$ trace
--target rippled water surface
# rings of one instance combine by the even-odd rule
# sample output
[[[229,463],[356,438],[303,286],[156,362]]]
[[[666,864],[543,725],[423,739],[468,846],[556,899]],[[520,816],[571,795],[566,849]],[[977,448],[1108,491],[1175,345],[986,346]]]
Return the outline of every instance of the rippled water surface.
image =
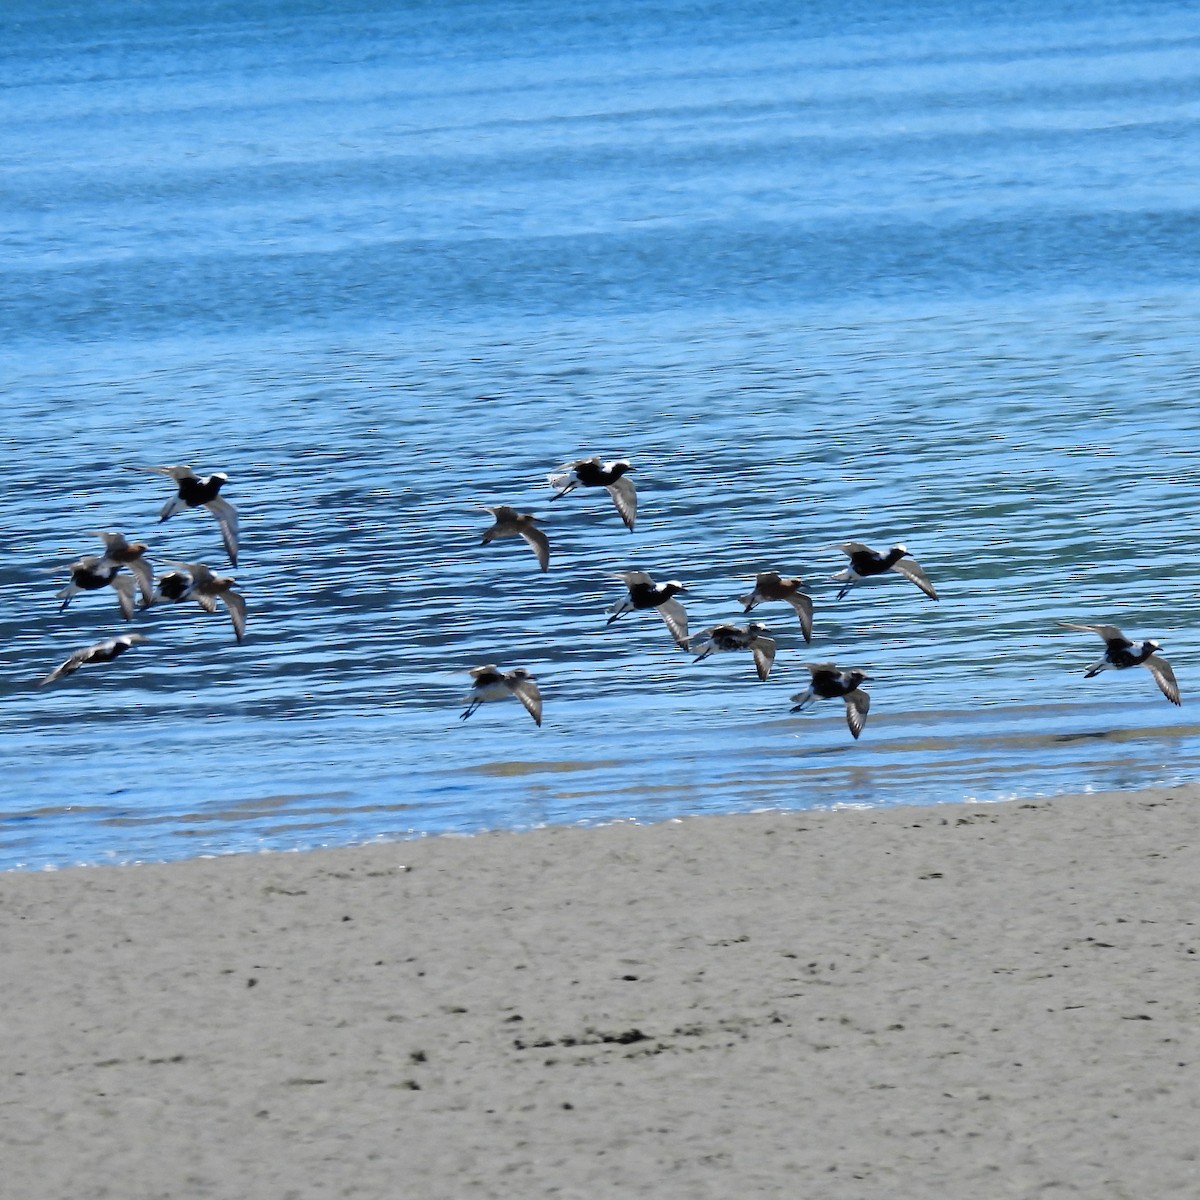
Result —
[[[796,6],[444,4],[29,4],[15,3],[4,42],[0,140],[3,411],[0,867],[136,860],[454,831],[762,808],[992,799],[1200,777],[1200,728],[1190,716],[1200,638],[1196,551],[1200,270],[1194,164],[1200,160],[1200,32],[1184,4],[894,5]],[[226,563],[215,523],[199,510],[156,524],[170,482],[121,468],[163,462],[224,471],[243,526],[237,581],[249,604],[249,637],[237,647],[225,614],[165,605],[135,616],[146,645],[41,690],[36,681],[77,647],[122,631],[114,593],[86,594],[58,612],[64,564],[100,547],[91,530],[118,529],[149,542],[151,560]],[[691,663],[651,612],[604,624],[628,567],[683,580],[693,629],[736,618],[757,569],[803,575],[817,604],[811,648],[786,605],[759,609],[780,644],[771,679],[757,682],[748,654]],[[1185,695],[1175,710],[1141,670],[1082,680],[1101,643],[1054,620],[1111,621],[1162,642]],[[546,471],[588,452],[633,460],[641,507],[631,535],[601,492],[550,502]],[[936,605],[894,574],[837,602],[835,540],[906,544],[939,587]],[[870,668],[873,709],[861,742],[851,741],[838,703],[788,716],[813,658]],[[458,720],[469,666],[527,666],[546,696],[542,730],[513,702]],[[553,561],[544,577],[522,541],[478,544],[496,502],[543,517]]]

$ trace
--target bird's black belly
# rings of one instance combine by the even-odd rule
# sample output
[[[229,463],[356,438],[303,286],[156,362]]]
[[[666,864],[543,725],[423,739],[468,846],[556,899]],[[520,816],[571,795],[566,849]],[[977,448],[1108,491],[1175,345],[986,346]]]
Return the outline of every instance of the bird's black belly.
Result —
[[[110,584],[115,573],[109,574],[99,574],[81,569],[73,572],[71,577],[74,585],[82,590],[97,590]]]
[[[223,478],[215,475],[203,480],[196,478],[185,478],[179,482],[179,497],[190,507],[205,504],[216,498],[224,482]]]
[[[656,607],[666,598],[661,595],[658,586],[641,583],[630,588],[630,599],[635,609],[642,609]]]
[[[889,568],[886,560],[872,553],[858,551],[851,556],[851,565],[854,572],[861,577],[868,577],[882,573]]]

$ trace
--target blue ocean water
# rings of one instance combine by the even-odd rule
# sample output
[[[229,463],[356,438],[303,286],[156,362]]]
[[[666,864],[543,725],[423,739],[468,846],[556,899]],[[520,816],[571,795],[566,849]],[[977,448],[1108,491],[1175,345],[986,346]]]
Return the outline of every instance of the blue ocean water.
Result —
[[[0,588],[0,868],[129,861],[495,828],[753,809],[1002,798],[1197,779],[1200,729],[1190,715],[1200,637],[1200,570],[1196,558],[1200,265],[1194,164],[1200,160],[1200,31],[1183,3],[809,4],[317,3],[12,3],[0,20],[0,250],[3,392]],[[65,566],[114,528],[149,542],[151,560],[226,563],[215,523],[201,511],[156,523],[170,483],[123,467],[165,462],[223,471],[243,525],[237,581],[249,604],[249,636],[237,647],[224,614],[166,605],[136,615],[145,646],[41,690],[35,683],[73,650],[123,629],[112,592],[84,595],[57,611]],[[759,609],[780,644],[771,679],[758,683],[747,655],[691,663],[651,613],[604,625],[628,567],[686,581],[693,629],[737,618],[756,570],[803,575],[817,603],[812,646],[786,606]],[[1142,670],[1081,679],[1100,642],[1056,627],[1054,620],[1109,621],[1162,642],[1185,695],[1175,710]],[[551,504],[546,472],[591,452],[635,461],[640,521],[629,535],[603,494],[578,493]],[[907,544],[939,587],[937,605],[896,575],[836,602],[837,540]],[[789,717],[810,660],[869,667],[873,711],[856,744],[835,702]],[[546,696],[542,730],[514,702],[458,720],[470,666],[527,666]],[[478,544],[496,502],[541,516],[554,552],[545,577],[521,541]]]

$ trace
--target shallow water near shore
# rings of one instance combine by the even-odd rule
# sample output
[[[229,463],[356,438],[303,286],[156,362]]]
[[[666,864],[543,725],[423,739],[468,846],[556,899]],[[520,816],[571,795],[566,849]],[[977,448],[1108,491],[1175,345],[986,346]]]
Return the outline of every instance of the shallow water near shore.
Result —
[[[1193,780],[1200,774],[1200,730],[1189,718],[1200,602],[1195,536],[1200,416],[1195,400],[1200,253],[1194,239],[1200,64],[1189,10],[1177,5],[1007,6],[981,13],[918,4],[850,9],[835,29],[770,3],[738,17],[700,5],[596,9],[586,23],[567,6],[459,5],[419,12],[383,3],[342,12],[284,2],[242,10],[16,7],[0,158],[13,221],[1,235],[7,417],[3,445],[0,868],[130,861],[454,832],[781,807],[998,799]],[[121,467],[173,461],[224,472],[243,523],[238,583],[249,604],[249,637],[239,648],[224,614],[163,605],[135,617],[145,646],[40,691],[36,681],[77,647],[122,631],[112,592],[80,596],[60,614],[53,570],[98,547],[89,530],[118,529],[149,542],[152,562],[201,561],[226,569],[215,521],[196,511],[156,524],[169,483]],[[693,630],[736,618],[757,569],[802,575],[817,607],[811,647],[786,605],[760,608],[780,648],[767,683],[737,654],[693,664],[646,612],[604,625],[629,567],[684,581]],[[1054,620],[1109,621],[1162,642],[1185,696],[1175,710],[1142,670],[1081,679],[1100,641],[1055,627]],[[905,542],[939,588],[936,605],[894,574],[836,602],[834,541]],[[588,452],[635,461],[640,519],[630,535],[602,493],[550,500],[546,471]],[[835,702],[792,718],[788,701],[820,658],[871,669],[872,715],[856,744]],[[469,666],[528,666],[546,695],[542,730],[513,702],[458,719]],[[538,514],[553,544],[546,576],[520,540],[478,545],[495,502]]]

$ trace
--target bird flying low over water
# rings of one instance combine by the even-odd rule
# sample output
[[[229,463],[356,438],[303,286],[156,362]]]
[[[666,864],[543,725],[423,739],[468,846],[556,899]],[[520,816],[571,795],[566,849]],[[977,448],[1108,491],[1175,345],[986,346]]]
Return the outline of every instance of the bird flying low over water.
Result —
[[[607,610],[612,614],[606,624],[611,624],[624,614],[635,610],[656,609],[666,625],[677,645],[684,649],[688,648],[688,616],[682,604],[673,598],[676,594],[686,592],[686,587],[677,580],[672,580],[660,585],[655,583],[646,572],[636,570],[619,573],[615,576],[627,585],[629,596]]]
[[[177,484],[177,494],[166,503],[160,513],[160,524],[185,508],[205,506],[216,519],[221,529],[223,543],[232,565],[237,567],[238,539],[238,516],[232,505],[218,495],[222,487],[227,481],[227,475],[219,472],[203,478],[196,475],[190,466],[182,465],[127,468],[131,470],[167,475]]]
[[[533,676],[525,668],[518,668],[508,672],[501,672],[493,663],[471,669],[469,673],[474,680],[471,691],[463,698],[467,706],[459,718],[465,720],[483,703],[500,700],[515,696],[529,713],[540,728],[542,721],[542,697]]]
[[[160,577],[151,603],[164,600],[177,603],[192,599],[207,612],[214,613],[218,600],[225,606],[230,616],[236,639],[239,644],[245,639],[246,605],[243,595],[232,591],[235,578],[216,575],[203,563],[169,563],[179,569],[168,572]]]
[[[811,675],[811,681],[808,689],[791,697],[793,702],[792,713],[802,712],[818,700],[827,699],[841,699],[845,701],[847,723],[853,737],[857,740],[865,725],[870,705],[870,696],[861,689],[861,684],[870,681],[870,677],[860,669],[839,669],[834,662],[804,663]]]
[[[1058,621],[1058,625],[1064,628],[1094,633],[1106,643],[1105,653],[1085,671],[1084,678],[1091,678],[1107,668],[1121,670],[1140,665],[1146,667],[1165,697],[1174,705],[1181,705],[1180,693],[1174,673],[1168,662],[1157,653],[1161,648],[1160,643],[1150,640],[1136,643],[1126,637],[1117,626],[1104,624],[1092,625]]]
[[[811,641],[813,614],[813,604],[811,598],[800,590],[804,585],[799,578],[784,579],[776,571],[760,572],[756,578],[754,591],[740,599],[746,613],[752,611],[758,604],[769,601],[782,601],[788,603],[798,615],[805,643]]]
[[[38,686],[44,686],[72,673],[85,664],[100,662],[111,662],[136,644],[148,640],[143,634],[131,633],[112,638],[86,647],[75,652],[62,664],[39,681]]]
[[[701,650],[693,662],[699,662],[713,653],[749,649],[753,656],[758,678],[762,681],[767,680],[776,652],[776,642],[766,635],[767,626],[751,621],[745,628],[729,624],[715,626],[693,637],[692,648]]]
[[[142,595],[143,606],[149,603],[154,589],[154,579],[152,567],[144,557],[147,547],[143,542],[130,543],[120,532],[95,531],[97,536],[105,543],[104,558],[111,562],[125,565],[135,577]]]
[[[492,514],[495,523],[484,532],[481,544],[486,545],[496,539],[517,536],[522,538],[533,549],[542,572],[548,571],[550,552],[549,542],[546,534],[535,526],[536,518],[530,514],[520,513],[514,508],[504,505],[494,507],[486,505],[484,510]]]
[[[551,500],[556,500],[579,487],[605,487],[625,525],[632,532],[635,526],[637,501],[636,492],[633,482],[624,476],[635,468],[626,460],[603,462],[596,456],[566,464],[548,476],[549,483],[557,490]]]
[[[82,591],[95,591],[110,585],[115,590],[124,619],[131,620],[134,611],[135,585],[133,578],[120,574],[123,565],[102,556],[86,555],[70,565],[71,582],[56,594],[56,598],[63,601],[59,611],[65,610],[75,595]]]
[[[926,595],[936,601],[938,597],[933,585],[924,571],[903,545],[895,545],[885,554],[878,553],[860,542],[850,541],[832,546],[850,557],[850,567],[833,575],[833,579],[844,584],[837,596],[837,600],[842,600],[852,587],[864,579],[879,575],[891,570],[901,575],[917,586]]]

